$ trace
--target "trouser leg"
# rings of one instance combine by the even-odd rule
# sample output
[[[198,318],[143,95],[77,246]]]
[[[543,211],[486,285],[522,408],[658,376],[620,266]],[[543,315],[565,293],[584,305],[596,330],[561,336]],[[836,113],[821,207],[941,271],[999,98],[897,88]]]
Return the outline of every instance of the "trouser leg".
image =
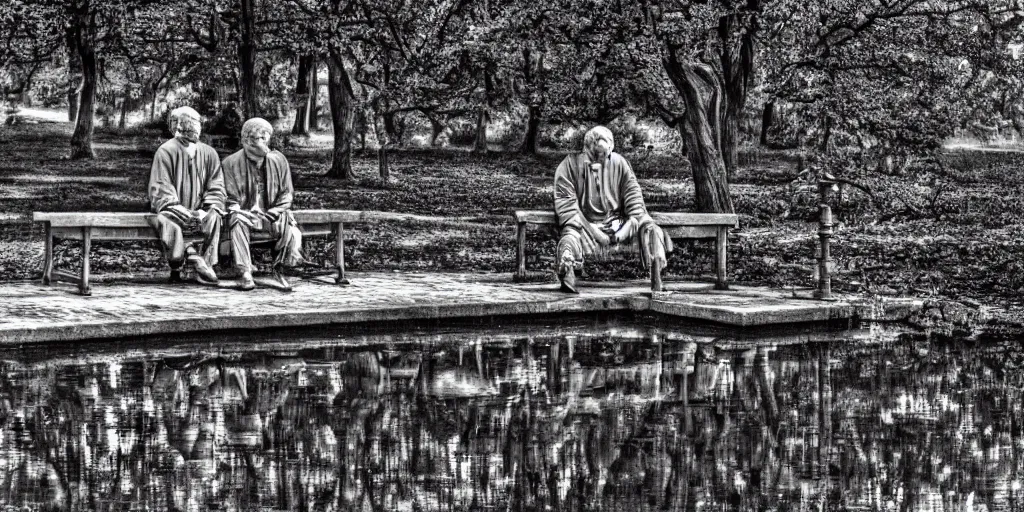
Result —
[[[180,269],[185,257],[185,246],[181,226],[170,216],[162,213],[152,218],[150,223],[158,233],[165,256],[169,264],[172,269]]]
[[[240,220],[240,215],[236,213],[231,215],[229,223],[230,225],[231,250],[232,255],[235,266],[241,269],[245,272],[252,272],[252,267],[250,243],[251,239],[251,228]]]
[[[289,267],[294,267],[301,263],[303,259],[301,250],[302,246],[302,235],[293,216],[290,211],[285,211],[280,216],[270,227],[269,232],[272,238],[276,238],[274,250],[275,257],[274,264]]]
[[[584,261],[584,253],[581,240],[581,234],[576,228],[570,227],[566,227],[562,229],[560,238],[556,248],[556,259],[559,275],[563,274],[570,269],[581,269]]]
[[[203,248],[201,256],[211,268],[219,262],[218,246],[222,224],[222,217],[216,210],[211,210],[203,220],[201,228],[204,236]]]

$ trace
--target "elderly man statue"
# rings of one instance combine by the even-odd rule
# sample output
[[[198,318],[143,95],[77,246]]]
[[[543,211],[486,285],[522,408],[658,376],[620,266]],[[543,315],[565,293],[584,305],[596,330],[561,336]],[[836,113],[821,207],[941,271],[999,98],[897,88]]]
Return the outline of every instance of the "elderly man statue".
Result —
[[[194,268],[198,282],[215,283],[219,279],[211,267],[218,262],[218,244],[224,207],[225,189],[219,155],[213,148],[199,141],[202,117],[191,107],[179,107],[170,113],[170,127],[174,137],[160,146],[154,157],[148,187],[151,210],[157,214],[150,222],[159,235],[167,259],[171,268],[171,282],[181,281],[181,269],[185,260]],[[199,250],[185,240],[185,233],[201,233],[204,242]]]
[[[623,249],[638,250],[645,268],[652,268],[652,272],[659,272],[666,264],[666,252],[671,251],[671,241],[653,221],[647,211],[638,182],[630,166],[622,156],[614,152],[614,139],[609,129],[598,125],[585,134],[583,152],[567,156],[555,170],[554,199],[560,234],[556,252],[557,269],[562,292],[577,293],[575,271],[581,269],[585,258],[594,257],[600,259],[606,255]]]
[[[243,124],[241,135],[243,149],[225,158],[223,163],[227,193],[231,246],[235,265],[243,271],[241,289],[250,290],[255,287],[250,249],[251,235],[253,231],[266,233],[275,243],[274,248],[273,279],[282,289],[290,290],[291,286],[281,274],[283,267],[293,267],[303,262],[301,234],[291,210],[293,195],[293,186],[288,162],[282,153],[270,150],[268,146],[273,130],[269,122],[260,118],[252,118]]]

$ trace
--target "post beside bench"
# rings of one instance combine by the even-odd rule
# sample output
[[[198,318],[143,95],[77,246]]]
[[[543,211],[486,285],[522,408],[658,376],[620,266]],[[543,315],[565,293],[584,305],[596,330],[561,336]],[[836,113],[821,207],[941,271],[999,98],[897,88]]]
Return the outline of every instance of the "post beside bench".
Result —
[[[715,257],[716,289],[724,290],[728,289],[727,272],[727,238],[728,230],[738,225],[738,216],[734,214],[712,214],[669,212],[651,212],[650,214],[655,223],[663,229],[667,235],[674,239],[714,239],[716,247]],[[518,210],[514,212],[517,228],[517,254],[516,271],[512,278],[514,282],[526,281],[525,250],[527,224],[557,226],[557,216],[553,211],[535,210]],[[663,291],[660,265],[652,263],[651,275],[652,291]]]
[[[54,278],[77,283],[81,294],[87,296],[91,295],[90,278],[90,250],[92,240],[160,240],[149,221],[156,214],[148,213],[79,212],[33,212],[33,221],[42,223],[45,228],[45,247],[42,283],[49,286]],[[364,222],[371,218],[370,212],[343,210],[292,210],[304,238],[308,236],[334,236],[336,248],[335,261],[338,274],[335,280],[336,284],[350,284],[345,275],[344,254],[344,223]],[[82,265],[79,275],[54,270],[54,239],[82,240]],[[198,237],[185,237],[191,241],[198,241]],[[256,242],[263,241],[255,237]]]

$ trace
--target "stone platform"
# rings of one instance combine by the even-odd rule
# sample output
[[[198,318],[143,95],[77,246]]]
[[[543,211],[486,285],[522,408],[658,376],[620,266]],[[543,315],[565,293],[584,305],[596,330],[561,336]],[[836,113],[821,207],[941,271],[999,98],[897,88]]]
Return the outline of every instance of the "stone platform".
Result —
[[[328,278],[293,280],[295,291],[288,293],[264,286],[248,293],[232,289],[229,281],[218,287],[189,284],[175,285],[131,282],[95,283],[92,297],[78,296],[74,285],[27,282],[0,284],[0,343],[8,344],[103,339],[235,329],[285,328],[301,326],[411,320],[435,320],[503,315],[632,311],[648,311],[671,317],[709,321],[739,327],[815,322],[852,318],[894,319],[920,305],[910,300],[883,305],[848,296],[834,303],[794,298],[792,292],[739,286],[729,291],[715,291],[709,283],[667,282],[667,291],[652,294],[646,281],[582,283],[579,296],[561,294],[556,283],[512,284],[507,275],[434,273],[350,273],[350,285],[337,286]]]

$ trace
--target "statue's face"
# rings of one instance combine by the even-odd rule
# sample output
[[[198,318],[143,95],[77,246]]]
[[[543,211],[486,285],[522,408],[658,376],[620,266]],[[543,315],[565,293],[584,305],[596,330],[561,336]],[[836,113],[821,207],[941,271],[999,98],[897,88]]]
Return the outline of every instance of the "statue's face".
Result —
[[[594,162],[603,162],[610,154],[614,148],[613,143],[605,139],[597,139],[588,149],[590,159]]]
[[[186,114],[181,114],[177,119],[175,131],[175,136],[193,143],[198,142],[201,131],[201,121],[196,117]]]
[[[271,132],[265,130],[257,129],[248,133],[244,138],[242,142],[244,147],[252,154],[259,156],[262,156],[269,152],[269,147],[268,145],[271,138]]]

